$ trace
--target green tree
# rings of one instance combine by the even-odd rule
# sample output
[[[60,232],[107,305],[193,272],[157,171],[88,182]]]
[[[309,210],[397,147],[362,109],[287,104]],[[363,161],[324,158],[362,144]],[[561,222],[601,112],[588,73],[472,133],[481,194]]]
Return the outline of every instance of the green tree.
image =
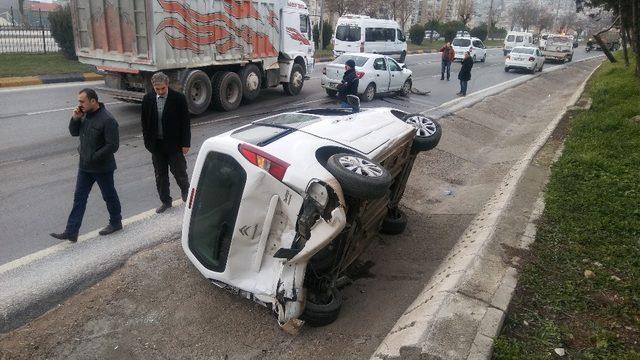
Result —
[[[477,26],[471,29],[469,32],[471,36],[476,37],[484,41],[487,39],[487,25],[484,23],[482,23]]]
[[[69,59],[76,60],[77,58],[75,51],[75,46],[73,33],[71,13],[69,5],[65,5],[50,13],[49,16],[49,21],[51,25],[51,34],[60,48],[63,55]]]
[[[425,31],[423,26],[419,24],[414,24],[409,30],[409,36],[411,43],[415,44],[416,45],[421,45],[424,39],[424,35]]]
[[[468,30],[465,26],[461,21],[453,21],[442,24],[440,34],[445,37],[445,40],[450,42],[451,41],[455,38],[457,31],[461,31]]]
[[[326,49],[330,42],[333,34],[333,30],[331,24],[325,20],[323,24],[323,44],[322,49]],[[319,49],[319,43],[320,39],[318,26],[317,24],[313,26],[313,36],[316,49]]]

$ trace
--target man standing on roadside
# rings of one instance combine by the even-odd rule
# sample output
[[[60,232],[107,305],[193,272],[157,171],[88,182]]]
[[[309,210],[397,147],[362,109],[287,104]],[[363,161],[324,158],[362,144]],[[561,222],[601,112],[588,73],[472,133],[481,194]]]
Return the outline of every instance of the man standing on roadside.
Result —
[[[162,213],[172,206],[168,174],[169,168],[181,190],[182,201],[186,201],[189,188],[189,179],[186,171],[187,167],[185,156],[189,152],[191,138],[189,113],[186,99],[184,95],[169,88],[169,78],[161,71],[152,76],[151,80],[154,90],[145,95],[142,102],[141,121],[145,147],[152,155],[157,190],[162,204],[156,209],[156,213]]]
[[[464,58],[462,62],[462,66],[459,73],[458,78],[460,81],[460,92],[455,95],[462,96],[466,96],[468,82],[471,78],[471,70],[474,64],[474,62],[470,55],[470,54],[467,50],[464,55]]]
[[[86,207],[88,196],[94,183],[97,182],[110,215],[109,224],[98,233],[102,235],[107,235],[122,229],[121,205],[114,184],[114,173],[116,166],[114,155],[119,146],[119,139],[118,124],[114,118],[98,100],[98,96],[93,89],[85,88],[78,93],[78,106],[74,109],[69,125],[69,131],[72,136],[79,136],[80,141],[79,152],[79,165],[74,196],[73,207],[68,219],[66,228],[63,233],[51,233],[50,235],[57,239],[76,242]]]
[[[451,65],[454,60],[455,52],[451,46],[449,42],[448,42],[438,51],[442,53],[441,68],[441,79],[439,80],[444,80],[445,74],[446,70],[446,78],[448,82],[450,79],[450,73]]]

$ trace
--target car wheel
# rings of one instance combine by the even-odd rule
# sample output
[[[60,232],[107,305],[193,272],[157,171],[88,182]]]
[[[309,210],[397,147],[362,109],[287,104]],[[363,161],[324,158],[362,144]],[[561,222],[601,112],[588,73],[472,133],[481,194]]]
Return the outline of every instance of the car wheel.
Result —
[[[329,97],[335,98],[337,94],[337,91],[335,90],[329,89],[325,89],[326,93]]]
[[[373,101],[376,93],[376,87],[374,83],[370,83],[366,88],[362,96],[362,101],[367,102]]]
[[[486,52],[481,60],[481,61],[483,64],[486,60]]]
[[[572,57],[571,55],[568,59],[568,62],[572,62]]]
[[[219,72],[212,77],[213,87],[213,92],[212,103],[215,108],[222,111],[230,111],[238,108],[242,99],[242,82],[239,75],[233,72]]]
[[[248,102],[255,100],[259,95],[261,88],[261,75],[258,67],[253,64],[248,64],[240,73],[240,75],[243,87],[243,99]]]
[[[503,50],[503,56],[505,56],[505,58],[508,54],[509,53],[505,50]]]
[[[331,288],[328,298],[324,299],[320,296],[315,296],[314,292],[309,291],[304,311],[301,317],[305,322],[308,325],[312,327],[319,327],[328,325],[334,322],[338,317],[343,301],[340,291],[336,288]]]
[[[399,61],[400,63],[404,63],[405,61],[406,55],[406,51],[403,51],[400,56]]]
[[[361,155],[355,154],[340,153],[331,156],[327,162],[327,169],[339,182],[345,194],[360,199],[377,199],[385,195],[388,191],[393,179],[387,170],[379,164]]]
[[[212,85],[210,80],[206,73],[201,70],[191,70],[183,81],[183,90],[187,103],[188,108],[190,113],[196,115],[202,114],[209,106],[212,98]]]
[[[421,114],[409,114],[404,119],[405,122],[413,126],[416,130],[416,134],[413,141],[412,151],[416,152],[427,151],[436,147],[439,142],[442,135],[442,130],[440,124],[434,120]]]
[[[509,72],[510,69],[507,67],[505,67],[504,70],[505,72]]]
[[[401,209],[396,208],[394,209],[390,209],[387,214],[382,223],[380,230],[381,233],[392,235],[402,234],[406,228],[407,224],[407,219],[406,215]]]
[[[404,96],[408,96],[411,93],[412,83],[411,79],[407,79],[404,83],[400,91],[399,90],[400,95]]]
[[[283,87],[285,94],[292,96],[298,95],[301,91],[304,83],[304,69],[301,65],[297,63],[293,65],[289,82],[283,84]]]

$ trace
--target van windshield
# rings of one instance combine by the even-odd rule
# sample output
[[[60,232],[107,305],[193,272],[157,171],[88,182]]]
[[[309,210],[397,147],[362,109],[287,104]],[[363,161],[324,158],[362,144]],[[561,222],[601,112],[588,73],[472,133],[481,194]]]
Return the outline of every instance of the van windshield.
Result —
[[[344,41],[361,41],[361,28],[356,25],[339,25],[336,30],[336,34],[335,36],[337,40]]]
[[[452,44],[453,46],[462,47],[466,47],[470,46],[471,42],[471,40],[469,39],[454,39]]]
[[[519,43],[520,43],[524,41],[524,37],[522,36],[516,36],[516,42]]]
[[[507,41],[509,42],[513,42],[515,38],[515,36],[513,35],[508,35],[507,37]]]

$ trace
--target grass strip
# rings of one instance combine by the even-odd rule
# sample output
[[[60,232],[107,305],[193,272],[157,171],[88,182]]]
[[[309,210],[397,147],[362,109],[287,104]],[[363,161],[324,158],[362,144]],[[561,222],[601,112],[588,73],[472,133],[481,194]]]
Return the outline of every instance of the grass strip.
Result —
[[[572,118],[562,157],[554,164],[545,195],[546,207],[538,225],[536,240],[525,258],[518,285],[502,333],[496,341],[493,359],[534,359],[557,358],[556,349],[564,349],[567,358],[592,359],[640,359],[640,116],[640,81],[633,74],[634,63],[627,68],[620,62],[613,64],[605,62],[588,82],[587,92],[593,101],[592,108]]]
[[[51,53],[47,54],[0,54],[0,77],[9,77],[32,76],[56,74],[89,72],[94,71],[94,67],[89,65],[83,64],[77,61],[66,59],[61,53]]]

